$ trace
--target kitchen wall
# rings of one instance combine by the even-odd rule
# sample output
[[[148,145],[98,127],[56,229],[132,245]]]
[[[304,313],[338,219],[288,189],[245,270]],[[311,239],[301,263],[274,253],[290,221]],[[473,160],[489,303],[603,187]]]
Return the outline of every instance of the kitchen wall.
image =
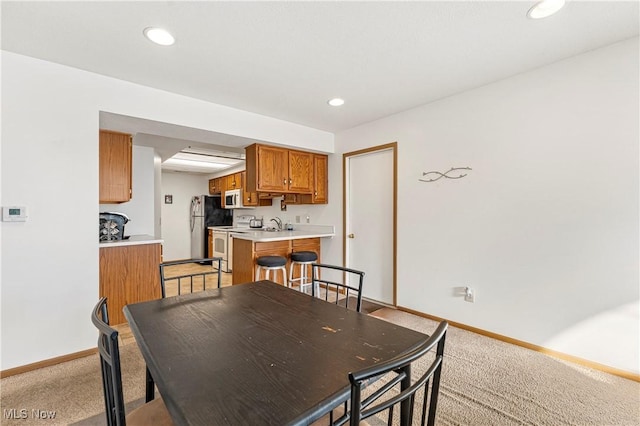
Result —
[[[639,366],[639,195],[639,43],[634,38],[336,134],[337,151],[330,161],[331,193],[335,200],[341,195],[341,153],[391,142],[398,141],[398,305],[637,374]],[[423,172],[465,166],[473,168],[464,179],[424,183],[418,181]],[[473,305],[452,294],[456,286],[473,286],[478,294]],[[340,223],[342,213],[340,204],[332,204],[328,222]],[[339,260],[337,247],[331,260]]]
[[[1,223],[0,330],[0,369],[7,369],[85,350],[95,347],[95,330],[89,320],[89,314],[98,299],[99,248],[97,239],[98,197],[98,135],[100,110],[109,112],[287,145],[297,148],[333,152],[333,134],[303,126],[198,100],[8,52],[1,51],[2,114],[1,205],[26,205],[29,212],[28,222]],[[159,179],[157,171],[154,176],[155,186],[146,191],[157,192]]]
[[[192,258],[190,240],[191,236],[190,221],[191,200],[193,196],[198,195],[208,194],[208,180],[207,175],[176,172],[162,172],[162,237],[164,241],[163,250],[163,260],[168,261]],[[164,204],[164,195],[172,195],[172,204]]]
[[[155,197],[155,185],[154,166],[155,154],[153,148],[133,145],[132,156],[132,198],[129,202],[117,204],[100,204],[99,209],[100,212],[121,212],[126,214],[130,220],[125,226],[125,235],[137,235],[142,234],[156,236],[155,227],[155,223],[159,221],[159,215],[156,210],[154,201]]]

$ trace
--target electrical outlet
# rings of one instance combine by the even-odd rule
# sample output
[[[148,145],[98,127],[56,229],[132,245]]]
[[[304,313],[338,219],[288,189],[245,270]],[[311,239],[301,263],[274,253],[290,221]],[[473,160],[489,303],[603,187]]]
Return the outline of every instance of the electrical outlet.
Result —
[[[474,303],[475,302],[476,290],[470,287],[465,287],[465,293],[464,297],[465,301],[472,303]]]
[[[295,216],[296,223],[300,223],[300,216],[298,215]]]

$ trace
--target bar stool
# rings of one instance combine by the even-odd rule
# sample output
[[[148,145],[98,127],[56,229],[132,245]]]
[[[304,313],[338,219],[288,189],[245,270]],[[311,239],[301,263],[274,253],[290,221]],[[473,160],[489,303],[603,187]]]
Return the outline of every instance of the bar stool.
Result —
[[[280,270],[282,273],[283,285],[287,287],[286,278],[286,268],[287,258],[280,256],[262,256],[257,258],[256,263],[257,263],[256,272],[256,280],[260,279],[261,270],[265,269],[265,275],[264,279],[266,280],[270,279],[270,271],[274,271]],[[276,277],[276,273],[274,272],[274,282]]]
[[[307,272],[308,266],[316,262],[318,258],[317,253],[310,251],[301,251],[299,252],[293,252],[290,256],[291,262],[289,274],[289,281],[288,286],[293,288],[293,284],[298,281],[300,282],[300,291],[304,293],[304,287],[312,284],[312,282],[309,278]],[[294,267],[299,264],[300,270],[300,277],[293,279]]]

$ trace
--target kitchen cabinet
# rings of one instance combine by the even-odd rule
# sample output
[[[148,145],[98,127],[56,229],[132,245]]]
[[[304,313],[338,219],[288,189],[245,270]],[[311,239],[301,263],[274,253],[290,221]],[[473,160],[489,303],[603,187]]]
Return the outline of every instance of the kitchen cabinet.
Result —
[[[212,195],[217,194],[221,194],[222,190],[222,182],[221,184],[223,178],[214,178],[209,180],[209,194]],[[225,189],[226,187],[226,178],[224,182]]]
[[[242,182],[245,182],[245,185],[243,193],[243,205],[245,206],[254,207],[259,205],[259,200],[257,192],[251,192],[247,190],[246,185],[246,170],[240,174],[242,174]]]
[[[328,156],[320,154],[313,154],[313,194],[300,194],[292,201],[284,200],[288,204],[328,204]]]
[[[130,134],[123,133],[104,130],[99,130],[99,202],[104,204],[113,203],[121,203],[130,201],[132,196],[132,138]]]
[[[220,179],[225,179],[226,184],[224,190],[227,190],[242,189],[243,185],[242,175],[242,171],[237,173],[231,174],[226,176]]]
[[[246,148],[246,173],[247,181],[245,187],[250,192],[306,193],[311,194],[313,190],[313,153],[298,151],[264,145],[254,144]]]
[[[125,323],[126,321],[122,310],[125,305],[160,298],[161,294],[158,266],[162,261],[161,244],[157,243],[144,244],[110,247],[100,247],[99,278],[99,296],[108,298],[108,310],[109,320],[112,325]]]

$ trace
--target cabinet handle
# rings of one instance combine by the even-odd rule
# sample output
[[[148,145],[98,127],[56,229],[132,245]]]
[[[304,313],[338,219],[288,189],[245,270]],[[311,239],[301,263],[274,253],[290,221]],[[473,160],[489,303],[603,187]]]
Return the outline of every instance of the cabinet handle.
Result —
[[[314,194],[316,197],[318,195],[317,191],[315,191]]]
[[[283,180],[283,184],[286,185],[287,184],[287,180],[285,177]]]
[[[351,234],[348,234],[348,238],[353,239],[355,238],[355,236],[352,232]]]
[[[289,184],[291,185],[292,184],[292,180],[290,178],[289,180]]]

